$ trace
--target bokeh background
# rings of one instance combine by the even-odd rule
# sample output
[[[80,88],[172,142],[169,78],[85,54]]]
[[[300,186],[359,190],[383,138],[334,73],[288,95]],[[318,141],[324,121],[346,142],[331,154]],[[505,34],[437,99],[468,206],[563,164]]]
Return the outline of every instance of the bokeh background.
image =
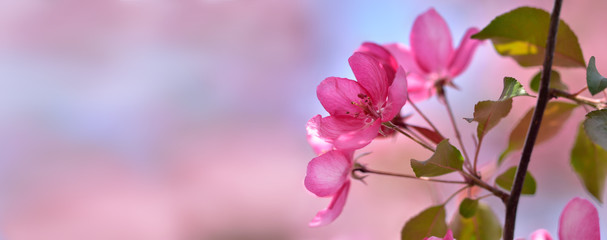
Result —
[[[346,60],[363,41],[408,43],[410,27],[417,15],[433,7],[445,18],[451,28],[454,44],[458,44],[465,30],[470,26],[483,27],[494,17],[524,4],[550,10],[553,1],[429,0],[425,1],[303,0],[0,0],[0,239],[21,240],[139,239],[143,240],[330,239],[397,239],[406,220],[428,207],[443,200],[455,191],[454,187],[380,176],[368,176],[366,185],[355,181],[343,213],[331,226],[309,229],[307,222],[330,202],[308,193],[303,186],[306,164],[315,155],[305,140],[305,122],[315,114],[326,114],[315,97],[315,86],[327,76],[353,77]],[[566,202],[574,196],[589,198],[568,163],[577,125],[586,111],[579,107],[556,138],[536,148],[530,168],[539,183],[536,196],[521,198],[516,236],[525,238],[536,228],[546,228],[556,237],[559,215]],[[475,102],[498,97],[503,76],[513,76],[526,84],[539,69],[519,67],[514,61],[499,57],[488,41],[479,48],[468,70],[454,81],[462,90],[448,92],[458,119],[471,116]],[[601,24],[607,21],[607,1],[565,1],[562,16],[578,36],[586,59],[596,55],[598,70],[607,73],[607,34]],[[430,154],[404,138],[380,139],[359,152],[373,152],[361,160],[376,169],[410,173],[409,158],[426,159]],[[534,102],[533,98],[515,98],[513,112],[487,136],[481,156],[486,176],[515,164],[520,153],[513,154],[502,169],[494,169],[491,164],[505,147],[509,132]],[[443,106],[434,98],[418,104],[448,135],[452,136]],[[584,69],[561,69],[562,77],[572,90],[582,89],[586,79]],[[468,149],[472,150],[472,134],[477,126],[459,121]],[[607,207],[597,204],[602,224],[602,235],[607,237]],[[494,198],[487,198],[502,222],[504,206]],[[451,216],[456,206],[453,200],[447,215]],[[416,115],[409,121],[424,125]],[[414,113],[407,105],[402,114]]]

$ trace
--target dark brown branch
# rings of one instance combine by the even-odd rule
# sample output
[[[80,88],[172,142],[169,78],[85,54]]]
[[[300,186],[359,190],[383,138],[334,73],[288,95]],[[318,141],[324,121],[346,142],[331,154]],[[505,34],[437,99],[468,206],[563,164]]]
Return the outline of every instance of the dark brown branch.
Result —
[[[561,8],[562,4],[562,0],[555,0],[554,7],[551,16],[549,29],[542,75],[540,82],[540,86],[536,106],[529,128],[521,157],[510,196],[506,206],[506,213],[503,240],[513,240],[517,209],[523,184],[530,160],[531,156],[546,106],[550,98],[549,87],[549,83],[553,60]]]

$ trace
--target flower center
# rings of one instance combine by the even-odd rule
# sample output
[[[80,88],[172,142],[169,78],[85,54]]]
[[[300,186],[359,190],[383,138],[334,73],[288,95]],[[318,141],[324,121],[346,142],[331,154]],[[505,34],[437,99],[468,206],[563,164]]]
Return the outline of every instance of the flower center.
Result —
[[[360,117],[360,113],[364,113],[366,118],[368,118],[364,121],[368,121],[372,122],[375,118],[376,119],[380,118],[381,112],[381,111],[372,106],[372,103],[370,97],[365,94],[361,93],[357,95],[360,99],[358,102],[352,101],[351,104],[356,106],[362,110],[362,111],[357,113],[352,116],[356,117]]]

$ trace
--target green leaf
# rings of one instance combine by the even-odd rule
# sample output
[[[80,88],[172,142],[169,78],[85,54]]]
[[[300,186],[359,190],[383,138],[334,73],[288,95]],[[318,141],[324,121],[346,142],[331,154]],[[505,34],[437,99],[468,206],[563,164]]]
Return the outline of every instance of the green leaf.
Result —
[[[469,122],[475,121],[478,122],[477,133],[478,139],[482,139],[486,133],[498,124],[502,118],[506,117],[510,111],[512,106],[512,102],[511,98],[519,96],[531,96],[526,92],[521,84],[515,79],[511,77],[505,77],[503,82],[504,86],[500,97],[498,101],[483,101],[479,102],[475,105],[474,118],[463,118]]]
[[[536,146],[555,136],[559,131],[565,121],[568,119],[572,112],[578,105],[564,102],[549,102],[547,105],[540,128],[538,136],[535,142]],[[535,108],[531,108],[515,127],[511,133],[509,139],[509,143],[507,148],[500,156],[498,160],[498,164],[501,164],[506,156],[513,151],[522,149],[530,123]]]
[[[490,100],[478,102],[475,106],[474,117],[472,118],[464,118],[469,122],[475,121],[478,122],[477,131],[477,135],[479,139],[482,139],[486,133],[498,124],[502,118],[506,117],[510,111],[512,106],[512,99],[508,99],[504,101],[490,101]]]
[[[500,97],[498,100],[503,101],[507,99],[510,99],[517,96],[531,96],[525,90],[522,84],[519,83],[515,78],[509,77],[505,77],[503,81],[504,85],[504,87]]]
[[[607,153],[604,149],[592,142],[586,134],[583,124],[579,128],[577,138],[571,153],[571,164],[574,170],[582,181],[587,191],[593,195],[598,201],[602,203],[602,199],[605,181],[607,173]]]
[[[446,234],[447,230],[447,225],[445,220],[446,214],[445,210],[444,205],[440,205],[431,207],[425,210],[416,216],[412,218],[406,223],[401,232],[401,240],[418,240],[433,236],[442,237]]]
[[[551,73],[549,86],[552,88],[564,91],[568,91],[568,88],[561,80],[560,74],[556,71],[552,70]],[[541,77],[542,71],[540,71],[533,77],[530,83],[530,87],[532,91],[537,92],[539,91],[539,85]]]
[[[544,10],[530,7],[520,7],[497,17],[482,30],[478,33],[472,36],[472,38],[479,39],[491,39],[495,49],[501,56],[508,56],[516,60],[518,64],[524,67],[534,66],[538,66],[543,64],[547,36],[549,28],[550,14]],[[576,35],[564,21],[560,20],[555,49],[553,65],[567,67],[585,67],[585,61]]]
[[[447,138],[438,144],[436,151],[427,161],[422,161],[411,159],[411,166],[417,177],[431,177],[443,175],[455,171],[461,171],[464,160],[459,150],[450,144]]]
[[[592,141],[600,146],[604,149],[607,149],[607,109],[593,111],[587,114],[584,123],[585,131],[588,136]]]
[[[459,212],[461,216],[465,218],[469,218],[473,216],[476,212],[479,202],[478,200],[474,200],[469,198],[465,198],[460,204],[459,208]]]
[[[607,88],[607,78],[604,78],[598,71],[595,64],[595,58],[596,57],[592,56],[589,61],[589,62],[586,73],[586,77],[588,89],[591,94],[594,95],[602,91],[606,88]]]
[[[480,203],[477,208],[476,212],[472,218],[466,218],[456,213],[449,225],[449,228],[453,231],[455,239],[476,240],[498,240],[501,238],[502,230],[500,222],[492,210],[486,204]]]
[[[497,185],[509,191],[511,190],[515,178],[517,167],[512,167],[505,172],[498,176],[495,181]],[[536,191],[536,182],[532,175],[528,172],[527,172],[524,180],[522,189],[521,194],[528,194],[533,195]]]

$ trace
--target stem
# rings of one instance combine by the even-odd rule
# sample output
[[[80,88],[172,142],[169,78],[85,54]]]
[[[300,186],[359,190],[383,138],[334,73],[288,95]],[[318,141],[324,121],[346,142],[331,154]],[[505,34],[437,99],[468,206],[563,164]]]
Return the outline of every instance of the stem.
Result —
[[[579,104],[582,104],[590,106],[596,109],[603,109],[607,107],[607,103],[598,99],[586,98],[588,97],[581,96],[563,91],[558,89],[551,88],[549,89],[551,97],[558,98],[558,97],[562,97],[573,101]]]
[[[445,205],[454,197],[459,193],[464,190],[470,187],[468,186],[466,186],[458,190],[448,197],[446,201],[442,204]]]
[[[422,111],[412,102],[408,96],[407,99],[408,102],[421,117],[426,121],[435,132],[441,136],[441,138],[444,138],[442,134],[440,132],[436,127]]]
[[[429,146],[431,146],[431,144],[429,143],[423,138],[414,131],[412,129],[406,128],[400,128],[404,131],[407,131],[411,135],[416,138],[420,141]]]
[[[435,152],[435,149],[422,142],[421,141],[414,138],[410,135],[399,128],[390,122],[384,122],[383,125],[392,129],[404,135],[422,146],[427,149],[433,152]]]
[[[398,177],[414,179],[432,182],[448,183],[455,184],[468,184],[468,182],[462,181],[443,180],[437,179],[432,179],[424,177],[419,177],[419,178],[413,175],[394,173],[376,170],[371,169],[364,167],[360,167],[352,170],[354,172],[368,173],[381,175]]]
[[[503,240],[513,240],[517,209],[523,184],[533,149],[539,130],[543,116],[544,111],[550,98],[549,83],[556,42],[556,37],[558,29],[559,19],[562,4],[562,0],[555,0],[554,8],[551,15],[550,24],[544,60],[542,76],[540,82],[540,87],[535,110],[529,127],[522,154],[516,174],[510,197],[506,205],[506,213]]]
[[[491,193],[489,194],[483,195],[475,198],[476,200],[480,200],[485,198],[488,197],[493,196],[493,194]]]
[[[465,157],[465,164],[466,162],[468,168],[470,168],[470,159],[462,140],[459,130],[455,121],[454,115],[446,95],[446,91],[444,89],[442,85],[438,85],[439,89],[438,92],[441,92],[443,97],[444,102],[451,122],[457,139],[464,155]]]
[[[509,194],[488,184],[475,176],[469,174],[462,171],[469,181],[478,186],[482,188],[487,190],[497,197],[501,199],[504,204],[506,204],[507,203],[510,196]]]
[[[473,173],[476,177],[477,173],[477,167],[478,157],[481,147],[483,141],[483,137],[481,136],[476,147],[473,163]]]

